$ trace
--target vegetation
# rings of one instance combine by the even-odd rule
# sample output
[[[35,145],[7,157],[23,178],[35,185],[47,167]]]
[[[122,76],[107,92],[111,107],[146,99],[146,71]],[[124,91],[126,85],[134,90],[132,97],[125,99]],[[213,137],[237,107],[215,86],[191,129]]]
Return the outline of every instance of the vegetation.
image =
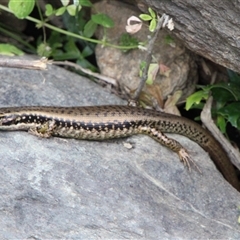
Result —
[[[201,90],[196,92],[187,98],[186,105],[186,110],[193,108],[198,109],[202,109],[205,101],[208,97],[210,93],[211,93],[215,101],[215,105],[212,109],[212,114],[215,119],[218,126],[223,133],[226,134],[226,129],[227,123],[229,123],[236,128],[240,130],[240,75],[236,73],[229,70],[228,72],[229,78],[229,83],[220,83],[212,85],[204,86],[198,86]]]

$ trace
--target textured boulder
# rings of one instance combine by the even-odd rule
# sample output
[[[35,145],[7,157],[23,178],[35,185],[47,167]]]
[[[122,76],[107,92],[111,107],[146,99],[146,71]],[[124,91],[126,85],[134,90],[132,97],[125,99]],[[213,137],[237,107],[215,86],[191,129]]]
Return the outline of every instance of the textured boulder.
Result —
[[[162,1],[156,0],[136,0],[139,4],[144,3],[145,7],[150,6],[160,14],[166,13],[172,17],[176,28],[171,32],[174,34],[190,49],[196,53],[211,60],[216,63],[238,72],[240,72],[239,64],[240,60],[240,39],[239,35],[240,29],[240,20],[239,16],[240,6],[238,1],[233,0],[223,1],[219,5],[219,1],[198,1],[186,0],[172,1],[166,0]]]
[[[182,238],[223,238],[240,239],[240,233],[239,226],[237,222],[240,194],[225,181],[205,152],[198,145],[186,138],[175,135],[171,135],[189,149],[191,155],[200,167],[202,175],[193,169],[190,173],[179,161],[177,155],[162,146],[147,136],[135,136],[124,139],[99,142],[57,138],[44,139],[33,136],[25,132],[6,132],[0,131],[0,239],[54,239],[58,238],[89,239],[118,239],[122,238],[141,239]],[[89,80],[52,65],[45,71],[41,71],[0,68],[0,106],[45,105],[57,105],[68,106],[106,104],[123,104],[124,102]],[[131,150],[123,146],[126,141],[134,145]]]

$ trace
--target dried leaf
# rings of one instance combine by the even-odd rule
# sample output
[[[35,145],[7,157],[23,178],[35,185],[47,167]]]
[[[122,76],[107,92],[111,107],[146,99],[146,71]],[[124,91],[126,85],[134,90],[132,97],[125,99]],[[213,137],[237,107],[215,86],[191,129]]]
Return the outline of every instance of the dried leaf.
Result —
[[[159,68],[160,72],[159,70],[160,75],[162,75],[168,77],[169,77],[171,70],[170,68],[165,65],[161,63],[159,64]]]
[[[163,108],[163,97],[161,89],[159,85],[157,84],[153,84],[151,85],[146,85],[147,93],[150,97],[149,97],[151,101],[151,106],[156,105],[155,102],[157,102],[157,105],[161,108]],[[155,99],[156,101],[153,100]]]
[[[178,101],[182,95],[182,91],[180,90],[179,90],[175,92],[174,93],[172,96],[169,96],[164,105],[164,108],[165,112],[173,114],[181,116],[179,115],[181,115],[176,105]]]

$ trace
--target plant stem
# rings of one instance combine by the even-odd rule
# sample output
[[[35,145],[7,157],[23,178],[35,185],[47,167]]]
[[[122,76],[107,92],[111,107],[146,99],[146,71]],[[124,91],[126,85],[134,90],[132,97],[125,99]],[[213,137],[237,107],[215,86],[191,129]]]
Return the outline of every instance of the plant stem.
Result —
[[[164,13],[160,19],[159,19],[155,30],[152,37],[149,42],[147,49],[147,53],[145,62],[146,62],[145,68],[144,68],[142,76],[140,80],[140,82],[137,89],[134,94],[133,97],[134,100],[137,100],[143,88],[148,77],[148,71],[152,58],[152,54],[153,48],[157,38],[159,30],[161,29],[163,22],[165,18],[165,14]]]
[[[112,44],[107,42],[94,39],[89,38],[73,33],[59,28],[45,22],[43,22],[35,18],[28,16],[27,15],[26,19],[33,22],[37,24],[37,27],[45,26],[46,27],[53,30],[63,34],[77,38],[83,40],[94,43],[101,44],[104,46],[112,47],[117,49],[124,50],[134,49],[138,48],[138,45],[132,46],[121,46]],[[4,10],[13,14],[13,12],[8,8],[0,4],[0,9]]]
[[[1,32],[10,37],[13,39],[14,39],[20,43],[24,46],[26,46],[32,53],[36,53],[36,51],[34,47],[25,41],[23,40],[17,35],[9,31],[4,28],[3,29],[0,25],[0,32]]]

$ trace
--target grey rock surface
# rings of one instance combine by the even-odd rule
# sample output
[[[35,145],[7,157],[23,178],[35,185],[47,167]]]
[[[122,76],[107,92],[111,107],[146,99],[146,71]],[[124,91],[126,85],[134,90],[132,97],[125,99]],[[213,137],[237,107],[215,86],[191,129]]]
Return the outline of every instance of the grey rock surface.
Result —
[[[194,52],[216,63],[238,72],[239,72],[240,48],[240,37],[239,39],[240,21],[239,14],[240,8],[239,1],[234,0],[222,1],[220,5],[218,1],[200,1],[186,0],[170,1],[166,0],[162,1],[156,0],[134,0],[137,2],[145,4],[145,7],[151,7],[158,12],[159,16],[165,13],[173,18],[175,29],[171,32],[184,42],[187,47]]]
[[[0,132],[0,239],[7,239],[121,239],[174,239],[193,238],[197,239],[220,238],[240,239],[240,228],[237,222],[239,212],[240,194],[228,184],[217,170],[207,154],[198,145],[186,138],[176,135],[171,135],[185,146],[201,169],[202,175],[193,169],[190,173],[179,161],[177,155],[162,146],[147,136],[135,136],[127,138],[103,142],[56,138],[44,139],[33,136],[25,132]],[[54,66],[50,66],[47,71],[41,71],[0,68],[0,106],[45,105],[61,105],[66,106],[79,105],[124,104],[124,102],[89,80]],[[123,142],[130,142],[133,146],[132,150],[124,147]]]

